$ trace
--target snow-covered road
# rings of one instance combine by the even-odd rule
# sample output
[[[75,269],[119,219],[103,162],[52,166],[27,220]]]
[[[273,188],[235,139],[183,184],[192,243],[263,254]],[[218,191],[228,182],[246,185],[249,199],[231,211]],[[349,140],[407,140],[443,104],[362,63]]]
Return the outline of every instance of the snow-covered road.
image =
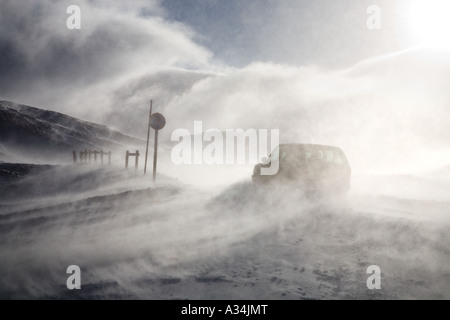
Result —
[[[388,176],[361,176],[354,179],[352,191],[344,198],[311,201],[285,190],[257,190],[247,180],[222,188],[197,188],[164,178],[156,188],[131,174],[120,174],[120,184],[111,183],[119,178],[104,168],[94,179],[89,169],[70,169],[61,181],[76,186],[71,193],[68,188],[56,188],[40,194],[36,187],[61,172],[60,167],[27,178],[27,186],[19,200],[12,198],[1,200],[0,231],[0,298],[107,298],[192,299],[379,299],[391,298],[450,299],[450,264],[449,205],[441,189],[449,185],[443,175],[422,177]],[[66,288],[66,268],[70,265],[80,265],[82,276],[82,290],[71,291]],[[381,290],[369,290],[366,285],[367,267],[377,265],[381,270]]]

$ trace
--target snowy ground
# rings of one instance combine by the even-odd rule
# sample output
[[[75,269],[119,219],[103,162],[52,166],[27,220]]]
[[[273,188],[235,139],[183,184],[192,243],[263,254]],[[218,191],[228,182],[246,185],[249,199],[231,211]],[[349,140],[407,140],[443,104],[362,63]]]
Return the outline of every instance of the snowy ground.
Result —
[[[394,176],[354,175],[352,191],[343,199],[306,200],[297,194],[281,190],[256,190],[248,179],[222,187],[195,187],[161,175],[156,186],[151,183],[151,177],[117,168],[86,166],[25,166],[0,164],[1,181],[0,216],[0,298],[169,299],[450,299],[450,293],[450,202],[446,193],[450,188],[450,173],[444,170],[420,176]],[[74,264],[80,266],[82,274],[82,290],[70,291],[66,288],[66,267]],[[381,269],[381,290],[368,290],[366,268],[377,264]]]

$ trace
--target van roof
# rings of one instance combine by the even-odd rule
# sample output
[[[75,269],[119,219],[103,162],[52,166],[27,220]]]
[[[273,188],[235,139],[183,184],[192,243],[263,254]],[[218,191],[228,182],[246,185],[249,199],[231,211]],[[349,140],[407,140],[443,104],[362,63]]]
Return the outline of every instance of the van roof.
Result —
[[[339,148],[334,146],[315,144],[309,144],[293,143],[289,143],[287,144],[280,144],[281,149],[282,148],[291,149],[331,149],[343,151]]]

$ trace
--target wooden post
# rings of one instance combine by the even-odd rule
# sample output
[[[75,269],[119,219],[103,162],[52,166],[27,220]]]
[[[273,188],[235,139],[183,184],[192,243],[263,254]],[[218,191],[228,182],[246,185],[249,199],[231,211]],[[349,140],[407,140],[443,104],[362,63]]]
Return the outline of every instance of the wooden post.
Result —
[[[94,161],[96,165],[97,162],[97,152],[99,152],[95,150],[94,153]]]
[[[147,135],[146,150],[145,156],[144,171],[144,176],[146,173],[147,166],[148,150],[149,145],[150,131],[150,127],[151,129],[150,122],[150,118],[152,114],[152,101],[151,99],[150,106],[149,118],[148,129]]]
[[[77,162],[77,155],[76,151],[73,151],[73,159],[75,165]]]
[[[85,159],[85,163],[89,162],[88,161],[88,151],[89,150],[85,149],[84,154]]]
[[[100,157],[101,163],[103,166],[103,151],[100,151]]]
[[[138,149],[137,151],[136,149],[135,160],[135,169],[139,168],[138,167],[139,153]]]
[[[126,154],[125,168],[127,169],[128,167],[128,160],[129,156],[129,152],[127,149]]]
[[[108,154],[108,164],[111,165],[111,151],[109,151]]]
[[[158,131],[160,130],[155,130],[155,136],[154,151],[153,168],[153,182],[155,182],[156,178],[157,160],[158,142]]]
[[[161,129],[165,127],[166,121],[163,115],[159,113],[156,113],[151,116],[151,126],[155,131],[154,153],[153,166],[153,182],[155,182],[156,178],[157,161],[158,143],[158,134]]]

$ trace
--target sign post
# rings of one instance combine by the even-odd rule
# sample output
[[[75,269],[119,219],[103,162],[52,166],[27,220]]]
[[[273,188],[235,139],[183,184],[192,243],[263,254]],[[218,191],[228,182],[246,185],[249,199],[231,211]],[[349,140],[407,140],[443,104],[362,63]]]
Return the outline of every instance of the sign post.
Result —
[[[149,145],[150,131],[150,127],[151,127],[150,123],[150,119],[152,115],[152,99],[150,102],[150,107],[149,120],[147,136],[146,149],[145,159],[144,170],[144,176],[146,173],[147,166],[148,150]]]
[[[163,115],[159,113],[156,113],[151,115],[150,120],[150,125],[155,131],[154,153],[153,166],[153,183],[156,179],[157,160],[158,142],[158,131],[165,127],[166,121]]]

